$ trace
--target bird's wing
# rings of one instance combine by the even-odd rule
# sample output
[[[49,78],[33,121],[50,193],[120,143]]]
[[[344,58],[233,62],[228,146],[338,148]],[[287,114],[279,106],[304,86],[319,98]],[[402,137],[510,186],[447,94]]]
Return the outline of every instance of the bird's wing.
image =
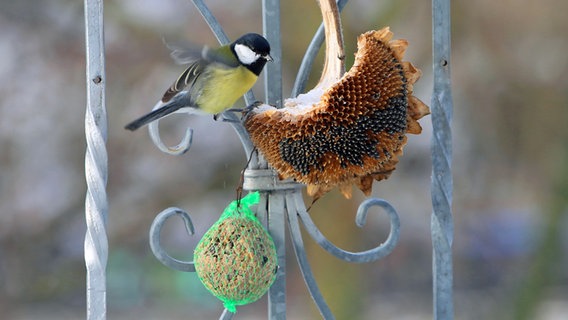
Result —
[[[167,90],[164,94],[162,98],[162,102],[167,102],[173,98],[177,94],[187,88],[191,88],[202,74],[207,64],[205,60],[200,59],[195,61],[190,65],[187,68],[178,78]]]
[[[211,49],[207,47],[204,47],[202,53],[202,59],[208,62],[217,64],[217,67],[228,68],[235,68],[239,66],[239,61],[231,50],[230,46],[226,45],[228,46],[223,46],[215,49]]]
[[[193,63],[202,57],[203,46],[198,46],[192,43],[179,41],[175,42],[170,42],[163,38],[163,42],[170,51],[170,55],[177,64],[185,65]]]
[[[174,61],[179,64],[192,64],[201,59],[211,63],[218,63],[227,67],[237,67],[239,62],[235,59],[230,59],[233,55],[228,45],[216,49],[212,49],[207,46],[198,46],[192,43],[179,41],[177,42],[167,42],[164,40],[165,45],[171,50],[170,54]]]
[[[197,58],[193,57],[191,63],[187,68],[164,94],[162,98],[162,102],[167,102],[180,92],[185,90],[189,92],[192,92],[193,87],[199,78],[203,76],[207,67],[227,69],[239,67],[239,62],[234,56],[229,46],[224,46],[216,49],[210,49],[207,47],[203,47],[201,51],[201,57]],[[184,51],[178,47],[172,52],[172,56],[175,54],[178,59],[188,61],[196,53],[190,49]]]

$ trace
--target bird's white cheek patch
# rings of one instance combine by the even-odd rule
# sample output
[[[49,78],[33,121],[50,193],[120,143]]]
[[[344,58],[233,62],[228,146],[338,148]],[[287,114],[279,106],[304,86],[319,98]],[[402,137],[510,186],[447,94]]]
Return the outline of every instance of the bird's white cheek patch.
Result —
[[[237,55],[239,61],[243,64],[248,65],[253,63],[257,60],[259,59],[260,55],[259,55],[246,46],[241,44],[236,44],[235,47],[235,51]]]

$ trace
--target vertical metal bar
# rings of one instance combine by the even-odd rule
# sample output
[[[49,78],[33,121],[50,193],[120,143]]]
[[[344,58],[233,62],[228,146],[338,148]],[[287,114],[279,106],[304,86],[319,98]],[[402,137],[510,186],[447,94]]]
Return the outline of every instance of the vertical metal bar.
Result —
[[[265,78],[265,83],[266,103],[274,105],[278,107],[282,107],[282,61],[281,42],[280,19],[280,0],[262,0],[263,16],[263,25],[264,35],[270,43],[271,49],[271,55],[274,59],[274,62],[266,65],[264,74]]]
[[[84,4],[86,44],[86,66],[87,100],[85,123],[85,130],[87,146],[85,160],[85,171],[87,187],[85,206],[85,213],[87,229],[84,246],[84,250],[87,275],[86,283],[87,309],[87,319],[106,319],[106,268],[108,253],[108,242],[106,232],[106,224],[108,209],[106,190],[108,171],[108,159],[106,147],[107,133],[107,117],[105,105],[105,79],[103,16],[103,0],[85,0]]]
[[[277,273],[276,280],[269,290],[268,297],[269,301],[268,312],[269,319],[277,320],[286,319],[286,262],[285,233],[285,207],[284,203],[286,191],[275,191],[269,195],[268,209],[268,229],[274,240],[278,257],[279,268]],[[271,46],[271,55],[275,61],[266,65],[264,73],[265,81],[265,95],[266,103],[274,105],[278,107],[282,107],[282,61],[281,44],[280,21],[280,0],[262,0],[263,22],[263,30],[264,34]]]
[[[452,200],[452,177],[451,164],[452,160],[451,125],[453,109],[451,91],[450,68],[450,41],[451,37],[450,30],[450,0],[433,0],[432,4],[433,34],[433,61],[434,83],[431,105],[433,132],[432,143],[432,189],[431,187],[433,211],[431,222],[433,249],[433,291],[434,319],[442,320],[453,319],[453,282],[452,253],[453,225],[451,208]]]
[[[268,211],[268,229],[274,241],[278,258],[279,265],[275,281],[268,291],[268,318],[272,320],[282,320],[286,319],[286,257],[285,234],[285,191],[280,190],[269,194]]]

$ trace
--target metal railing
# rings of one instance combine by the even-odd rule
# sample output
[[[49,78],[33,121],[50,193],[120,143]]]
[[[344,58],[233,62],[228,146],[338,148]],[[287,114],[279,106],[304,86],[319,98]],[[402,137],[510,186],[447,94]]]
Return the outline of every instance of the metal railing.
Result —
[[[252,158],[244,174],[243,189],[261,191],[261,198],[257,215],[267,226],[276,246],[279,264],[276,280],[268,292],[268,319],[286,319],[286,293],[285,226],[287,221],[294,251],[307,287],[323,318],[328,319],[334,318],[315,281],[306,255],[300,228],[300,220],[309,235],[324,249],[336,257],[346,261],[360,263],[377,260],[392,252],[398,240],[400,224],[396,211],[387,201],[380,199],[368,199],[360,205],[356,217],[357,226],[364,226],[370,206],[378,206],[384,209],[390,220],[390,234],[385,242],[373,249],[362,252],[349,252],[339,248],[327,240],[310,218],[303,201],[301,191],[303,185],[287,181],[280,181],[263,158],[254,152],[247,132],[233,113],[224,113],[240,138],[247,155],[252,154]],[[87,139],[86,166],[87,189],[86,210],[87,232],[85,242],[85,259],[87,270],[87,319],[106,319],[106,264],[108,253],[106,226],[108,206],[105,188],[107,179],[106,128],[104,56],[103,19],[103,0],[85,0],[86,47],[87,51],[87,96],[86,135]],[[433,54],[434,86],[432,98],[432,120],[434,131],[432,142],[432,196],[433,212],[432,216],[434,319],[453,319],[452,274],[452,250],[453,225],[451,212],[452,190],[451,163],[451,129],[452,107],[450,79],[450,33],[449,0],[433,0]],[[179,208],[168,208],[156,217],[150,231],[150,242],[152,250],[159,261],[171,268],[181,271],[194,272],[193,262],[175,260],[163,250],[159,241],[162,224],[170,217],[176,215],[184,219],[189,234],[193,234],[193,227],[189,214]],[[272,46],[271,54],[277,61],[281,61],[280,18],[280,0],[262,0],[264,34]],[[268,64],[264,73],[266,103],[278,106],[282,105],[281,63]],[[316,33],[306,53],[295,82],[292,97],[303,91],[313,61],[323,42],[323,25]],[[191,128],[178,146],[172,147],[165,146],[161,141],[156,120],[150,127],[152,139],[161,150],[173,154],[181,154],[191,147]],[[230,41],[213,15],[202,0],[192,0],[221,44],[226,44]],[[234,315],[225,309],[220,319],[230,319]],[[255,101],[250,91],[245,97],[247,105]],[[338,0],[339,11],[345,6],[348,0]]]

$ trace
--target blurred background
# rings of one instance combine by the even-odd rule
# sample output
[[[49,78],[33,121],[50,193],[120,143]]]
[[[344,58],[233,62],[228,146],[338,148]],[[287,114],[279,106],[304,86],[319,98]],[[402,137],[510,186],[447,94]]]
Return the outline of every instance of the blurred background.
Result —
[[[568,315],[568,72],[567,1],[557,0],[518,2],[481,0],[452,3],[453,41],[452,71],[454,105],[454,251],[455,311],[457,319],[567,319]],[[152,255],[148,244],[148,230],[156,214],[168,206],[182,207],[192,215],[197,235],[190,238],[180,224],[171,220],[164,231],[164,244],[179,258],[190,259],[196,242],[234,197],[239,174],[246,161],[240,143],[229,124],[206,117],[173,117],[161,122],[166,142],[175,144],[188,125],[195,129],[193,147],[187,154],[177,157],[162,154],[151,142],[145,129],[133,133],[123,130],[125,124],[148,111],[183,69],[170,59],[161,37],[215,45],[215,39],[189,0],[107,0],[105,6],[109,173],[108,189],[109,203],[108,318],[113,319],[210,319],[219,317],[222,305],[203,288],[195,276],[164,268]],[[4,1],[0,1],[0,123],[0,305],[3,319],[79,319],[85,317],[85,267],[83,258],[85,181],[84,176],[85,53],[82,0]],[[432,319],[430,219],[430,117],[422,118],[423,134],[410,137],[403,157],[390,179],[374,185],[373,196],[385,198],[399,210],[402,226],[400,243],[390,256],[371,264],[353,265],[334,259],[306,237],[308,255],[321,291],[338,319]],[[425,73],[415,87],[415,95],[429,104],[432,85],[431,62],[431,10],[429,1],[393,0],[380,1],[352,0],[342,14],[348,66],[352,63],[357,34],[389,24],[396,37],[410,40],[406,57]],[[310,212],[323,233],[338,246],[350,250],[366,250],[385,240],[389,222],[379,213],[361,230],[354,225],[355,212],[363,197],[358,190],[353,200],[345,200],[337,191],[325,195]],[[316,1],[282,0],[283,92],[287,98],[306,47],[321,20]],[[232,40],[246,32],[262,32],[261,1],[206,1]],[[318,311],[312,304],[291,252],[288,261],[288,310],[290,319],[319,319]],[[265,299],[238,309],[239,319],[262,319],[266,314]],[[320,77],[321,63],[314,65],[312,84]],[[260,81],[255,90],[258,99],[263,100]]]

